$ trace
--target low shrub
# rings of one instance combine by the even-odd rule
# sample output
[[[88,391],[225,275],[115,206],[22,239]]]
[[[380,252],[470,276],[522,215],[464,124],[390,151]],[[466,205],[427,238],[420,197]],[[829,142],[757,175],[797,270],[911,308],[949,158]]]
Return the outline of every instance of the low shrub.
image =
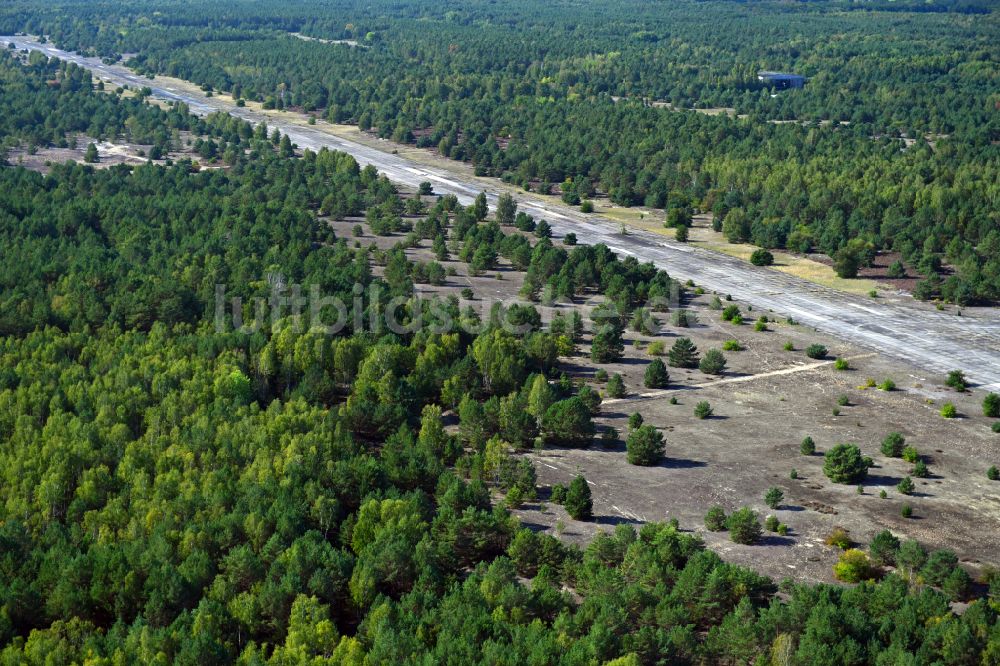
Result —
[[[844,552],[840,557],[839,561],[834,565],[833,569],[835,577],[842,582],[851,583],[857,583],[874,578],[875,572],[867,555],[862,551],[855,549],[851,549]]]
[[[842,550],[848,550],[853,544],[848,532],[844,528],[836,527],[831,532],[825,539],[824,543],[829,546],[839,548]]]
[[[705,401],[700,401],[696,406],[694,410],[694,415],[699,419],[706,419],[713,415],[713,411],[714,411],[709,402]]]
[[[808,357],[814,359],[822,359],[826,357],[828,353],[827,348],[821,344],[811,344],[806,348],[805,352]]]
[[[907,476],[898,483],[896,487],[898,492],[904,495],[911,495],[915,489],[915,485],[911,478],[912,477]]]
[[[706,514],[705,519],[705,527],[710,531],[717,532],[726,530],[727,519],[726,515],[722,507],[717,505],[710,508]]]
[[[774,255],[766,249],[760,248],[757,249],[751,254],[750,261],[754,266],[769,266],[774,264]]]

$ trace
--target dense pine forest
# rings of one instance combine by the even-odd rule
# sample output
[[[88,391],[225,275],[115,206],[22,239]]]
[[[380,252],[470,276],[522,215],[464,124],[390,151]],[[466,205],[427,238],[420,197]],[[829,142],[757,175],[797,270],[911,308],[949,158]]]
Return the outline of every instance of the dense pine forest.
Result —
[[[372,227],[405,232],[484,271],[503,257],[527,273],[524,296],[567,298],[586,290],[600,291],[625,314],[684,290],[664,272],[598,247],[563,249],[507,201],[494,212],[432,196],[416,224],[393,184],[338,152],[298,152],[281,137],[221,115],[199,120],[178,106],[164,110],[120,91],[98,91],[88,72],[40,57],[23,62],[6,53],[0,57],[0,131],[5,146],[57,146],[75,131],[97,138],[134,138],[171,150],[181,129],[198,137],[199,158],[129,166],[54,165],[47,176],[12,165],[0,169],[0,475],[0,660],[4,663],[166,664],[601,663],[993,664],[1000,660],[997,583],[956,615],[951,599],[970,598],[969,580],[946,553],[927,554],[915,541],[892,545],[882,554],[897,572],[853,588],[779,583],[723,561],[682,525],[620,526],[581,549],[521,527],[493,492],[537,494],[534,469],[509,451],[534,445],[580,446],[592,439],[599,397],[553,370],[580,332],[574,320],[542,329],[533,306],[511,306],[523,332],[511,333],[487,319],[453,334],[347,328],[330,337],[291,315],[249,330],[219,326],[213,307],[218,283],[246,303],[293,283],[350,299],[362,291],[364,313],[377,313],[437,271],[406,259],[402,244],[383,253],[337,237],[321,217],[366,217]],[[478,318],[451,298],[433,306],[410,299],[403,307],[405,319]],[[610,314],[601,329],[612,354],[625,324]],[[585,513],[590,491],[573,482],[568,500]],[[663,122],[713,122],[698,116],[663,115]],[[443,411],[452,413],[458,428],[445,428]],[[511,225],[536,231],[533,242]]]
[[[688,220],[693,209],[710,211],[730,241],[830,255],[847,278],[872,261],[875,251],[900,252],[906,272],[922,278],[915,295],[966,304],[990,302],[1000,296],[1000,237],[997,198],[1000,123],[996,45],[1000,29],[989,2],[869,3],[616,2],[515,3],[358,3],[340,0],[275,7],[257,2],[190,5],[136,1],[120,5],[20,3],[0,13],[0,28],[48,34],[60,46],[115,59],[129,53],[128,63],[141,72],[171,74],[275,108],[295,108],[473,163],[479,174],[496,176],[532,189],[560,193],[570,203],[603,196],[616,203],[665,209],[667,221]],[[756,77],[761,69],[791,71],[808,77],[804,89],[776,91]],[[729,107],[732,114],[711,115],[678,110]]]

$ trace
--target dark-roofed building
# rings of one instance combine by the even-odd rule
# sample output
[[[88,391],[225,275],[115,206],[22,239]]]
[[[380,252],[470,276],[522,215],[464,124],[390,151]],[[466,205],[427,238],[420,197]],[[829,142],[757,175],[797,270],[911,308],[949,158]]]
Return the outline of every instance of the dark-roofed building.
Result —
[[[786,73],[770,71],[758,71],[758,79],[763,82],[768,83],[776,89],[802,88],[806,80],[804,76]]]

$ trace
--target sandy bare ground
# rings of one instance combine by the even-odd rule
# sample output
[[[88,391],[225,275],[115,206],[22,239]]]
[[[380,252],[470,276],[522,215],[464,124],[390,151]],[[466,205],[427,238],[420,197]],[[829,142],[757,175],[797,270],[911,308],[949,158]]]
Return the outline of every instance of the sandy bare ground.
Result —
[[[553,448],[525,453],[535,462],[541,489],[540,501],[526,504],[514,512],[525,525],[585,546],[597,531],[612,531],[616,525],[677,519],[683,529],[699,533],[714,551],[775,578],[831,582],[838,551],[822,543],[835,527],[844,527],[859,544],[866,544],[878,530],[889,529],[902,538],[916,538],[930,548],[952,548],[974,574],[987,564],[1000,565],[1000,483],[987,480],[984,472],[992,464],[1000,464],[1000,435],[990,432],[990,419],[980,416],[981,388],[961,395],[942,386],[942,378],[802,326],[772,320],[766,332],[721,321],[719,312],[709,307],[712,295],[704,293],[685,305],[699,320],[691,329],[670,326],[668,313],[659,314],[660,331],[652,336],[627,331],[625,359],[599,367],[622,375],[629,393],[625,398],[604,400],[597,420],[600,428],[613,427],[625,436],[629,414],[637,412],[663,432],[667,443],[666,459],[656,467],[629,466],[621,439],[607,448],[599,440],[587,449]],[[744,350],[724,353],[729,366],[722,377],[669,367],[671,382],[667,389],[651,390],[642,386],[650,342],[662,341],[667,349],[680,336],[690,337],[702,352],[738,339]],[[517,301],[524,275],[504,264],[482,276],[469,276],[466,265],[453,259],[442,263],[456,272],[442,286],[416,285],[419,293],[460,296],[463,287],[474,290],[474,301],[461,300],[487,314],[492,303]],[[703,515],[715,503],[729,511],[751,505],[763,517],[772,513],[790,527],[785,537],[770,533],[756,546],[732,544],[727,534],[704,530]],[[876,462],[859,495],[856,486],[835,485],[823,475],[823,452],[839,442],[855,443]],[[584,522],[571,520],[561,507],[545,500],[553,483],[567,483],[580,472],[588,479],[594,496],[595,520]],[[901,431],[931,467],[931,477],[915,480],[918,492],[904,498],[894,486],[911,472],[912,464],[880,454],[880,441],[892,431]],[[373,236],[362,220],[330,222],[340,236],[385,249],[401,241],[405,235]],[[588,334],[575,356],[564,359],[561,368],[574,379],[603,390],[589,357]],[[540,309],[545,322],[556,312],[578,307],[586,320],[599,295],[585,295],[577,301]],[[772,486],[782,489],[786,498],[776,512],[765,506],[762,496]],[[406,251],[412,261],[430,261],[433,257],[428,240]],[[704,399],[714,407],[715,417],[703,421],[693,417],[694,404]],[[826,344],[830,353],[827,359],[811,360],[802,351],[812,343]],[[888,392],[866,387],[869,379],[893,379],[900,390]],[[946,400],[955,403],[963,418],[946,420],[937,413]],[[801,456],[798,445],[807,434],[817,442],[815,456]],[[739,304],[747,320],[775,314]],[[833,363],[838,356],[849,360],[850,370],[837,371]],[[913,506],[915,518],[905,519],[899,513],[904,502]],[[362,226],[362,236],[354,236],[354,225]],[[848,405],[837,404],[846,395]]]

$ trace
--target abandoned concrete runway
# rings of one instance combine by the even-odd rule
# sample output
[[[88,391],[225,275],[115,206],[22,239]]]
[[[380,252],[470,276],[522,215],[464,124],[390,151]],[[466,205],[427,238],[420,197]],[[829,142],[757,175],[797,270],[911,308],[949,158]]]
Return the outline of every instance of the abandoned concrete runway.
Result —
[[[735,300],[794,318],[797,322],[905,361],[939,375],[953,369],[961,369],[980,387],[1000,391],[1000,315],[994,310],[970,310],[963,316],[936,310],[922,303],[895,304],[881,303],[833,290],[774,270],[755,267],[736,258],[671,241],[653,233],[635,230],[622,235],[620,223],[542,200],[498,183],[487,194],[493,206],[499,192],[510,191],[518,201],[519,207],[535,217],[547,219],[558,234],[573,231],[582,244],[604,243],[620,254],[655,263],[674,276],[692,280],[706,289],[732,295]],[[389,152],[366,146],[315,127],[281,120],[249,108],[237,107],[229,100],[184,92],[139,75],[120,65],[104,65],[100,60],[69,53],[27,37],[1,37],[1,41],[73,62],[93,71],[95,75],[115,85],[150,88],[156,98],[186,103],[194,114],[204,115],[221,110],[255,124],[262,121],[286,134],[301,148],[317,149],[326,147],[351,154],[363,165],[371,164],[395,182],[414,188],[422,181],[431,181],[437,193],[454,194],[466,205],[484,186],[476,180],[465,181],[454,173],[421,165]]]

